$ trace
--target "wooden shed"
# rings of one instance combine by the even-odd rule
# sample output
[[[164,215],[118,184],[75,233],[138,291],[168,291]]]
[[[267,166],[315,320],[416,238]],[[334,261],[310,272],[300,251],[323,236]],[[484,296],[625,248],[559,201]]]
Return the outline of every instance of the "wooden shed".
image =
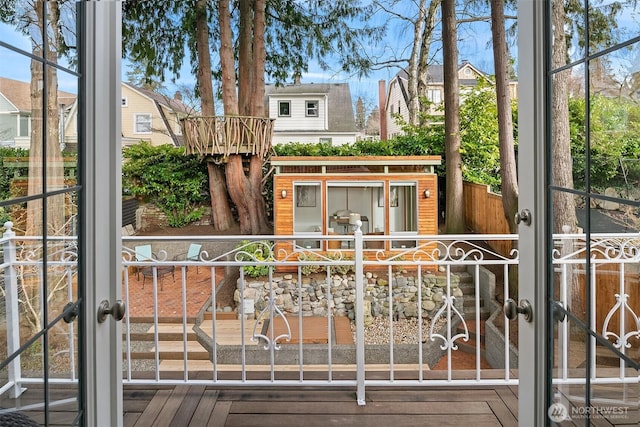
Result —
[[[295,244],[309,250],[349,250],[349,241],[321,240],[320,235],[347,235],[353,232],[352,222],[358,218],[362,223],[362,230],[365,235],[386,235],[398,238],[388,241],[367,242],[366,250],[399,250],[417,245],[413,236],[438,233],[438,198],[437,177],[433,167],[441,164],[441,156],[403,156],[313,157],[295,156],[287,157],[277,156],[270,160],[275,169],[273,188],[274,200],[274,234],[279,235],[304,235],[305,239]],[[312,235],[319,235],[315,240]]]

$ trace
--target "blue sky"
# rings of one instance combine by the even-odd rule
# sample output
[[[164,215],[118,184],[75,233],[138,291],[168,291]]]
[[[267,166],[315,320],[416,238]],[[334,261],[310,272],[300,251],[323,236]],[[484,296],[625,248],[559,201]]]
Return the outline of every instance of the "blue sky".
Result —
[[[361,97],[371,104],[377,104],[378,80],[388,81],[398,72],[399,68],[390,68],[373,71],[368,77],[359,78],[338,72],[324,71],[312,62],[309,66],[309,71],[302,76],[302,81],[306,83],[349,82],[353,99]],[[474,25],[473,31],[460,31],[460,60],[468,60],[482,70],[489,73],[493,72],[492,52],[488,44],[490,40],[489,25],[485,23],[479,23]],[[9,50],[0,47],[0,64],[2,64],[2,76],[28,82],[29,68],[29,61]],[[371,47],[372,53],[379,54],[390,49],[400,52],[404,57],[408,56],[407,51],[410,47],[411,33],[398,25],[390,25],[387,40],[383,46]],[[0,23],[0,36],[3,40],[16,45],[27,52],[31,50],[30,41],[28,37],[15,31],[13,27]],[[77,81],[73,76],[65,73],[59,73],[59,86],[60,90],[71,92],[77,92]],[[185,64],[177,83],[192,87],[195,80],[190,73],[190,64]],[[166,94],[173,94],[177,88],[167,75]],[[127,79],[128,62],[124,60],[122,73],[123,81]]]
[[[370,108],[377,105],[378,87],[379,79],[387,82],[397,74],[399,67],[393,67],[373,71],[366,77],[359,78],[342,72],[330,71],[323,71],[313,60],[309,65],[309,71],[302,75],[301,82],[309,83],[348,82],[354,102],[359,97],[363,98]],[[459,31],[459,61],[467,60],[482,71],[493,74],[493,55],[492,57],[490,26],[486,21],[472,24],[465,24]],[[396,25],[390,25],[386,39],[380,46],[370,46],[371,54],[378,55],[388,55],[388,51],[392,49],[404,57],[408,57],[412,37],[412,33],[400,24]],[[175,82],[179,85],[194,86],[195,79],[191,74],[190,69],[191,65],[187,60],[180,73],[180,78]],[[168,95],[172,95],[179,88],[171,82],[171,76],[166,76],[165,91]],[[441,63],[439,57],[441,53],[437,43],[433,43],[436,54],[436,62]],[[127,79],[128,62],[123,60],[123,80]],[[515,53],[515,44],[512,49]]]

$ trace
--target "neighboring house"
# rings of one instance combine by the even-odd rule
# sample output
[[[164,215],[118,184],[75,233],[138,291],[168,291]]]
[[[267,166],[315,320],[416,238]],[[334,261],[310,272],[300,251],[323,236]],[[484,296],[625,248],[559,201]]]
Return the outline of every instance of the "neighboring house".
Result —
[[[144,140],[155,146],[166,144],[180,146],[184,144],[180,123],[180,119],[194,112],[183,103],[179,92],[172,98],[144,89],[135,87],[126,83],[122,83],[122,101],[121,116],[123,146],[131,145]],[[29,148],[31,131],[31,95],[29,82],[0,78],[0,145]],[[77,146],[77,103],[75,94],[59,91],[58,99],[61,123],[60,130],[61,146],[73,149]]]
[[[397,125],[395,116],[400,115],[407,123],[409,118],[408,111],[408,72],[403,69],[395,75],[389,83],[385,103],[387,138],[403,133],[401,127]],[[420,95],[426,97],[431,103],[429,113],[435,116],[444,116],[442,105],[444,98],[443,65],[430,65],[428,69],[428,83],[426,93]],[[458,75],[461,98],[461,103],[464,99],[464,95],[482,79],[489,81],[489,76],[465,60],[458,69]],[[517,98],[517,82],[510,82],[510,92],[512,99]]]
[[[321,83],[301,84],[297,82],[293,84],[280,87],[273,85],[266,85],[265,92],[265,105],[269,118],[275,119],[273,138],[273,144],[294,142],[309,143],[328,142],[335,145],[339,145],[356,142],[357,133],[350,91],[348,83]]]
[[[8,146],[20,148],[30,148],[31,122],[31,91],[30,82],[27,82],[0,77],[0,146]],[[76,95],[68,92],[58,91],[58,100],[61,116],[64,120],[65,126],[61,126],[61,130],[66,127],[70,110],[75,103]],[[61,132],[61,143],[65,139],[64,132]]]
[[[194,113],[194,111],[183,103],[180,92],[176,92],[173,98],[168,97],[146,89],[135,87],[126,83],[122,83],[122,140],[123,146],[134,144],[142,140],[150,142],[154,146],[169,144],[181,147],[184,143],[180,123],[180,119]]]

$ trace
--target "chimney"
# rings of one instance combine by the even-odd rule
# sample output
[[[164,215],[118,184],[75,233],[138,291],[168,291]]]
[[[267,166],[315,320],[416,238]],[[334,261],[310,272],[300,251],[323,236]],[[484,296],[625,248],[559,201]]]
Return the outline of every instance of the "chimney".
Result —
[[[174,95],[174,100],[176,100],[182,102],[182,95],[180,91],[176,91]]]
[[[379,114],[380,136],[380,140],[387,140],[387,113],[385,108],[386,104],[386,80],[379,80],[378,84],[379,106]]]

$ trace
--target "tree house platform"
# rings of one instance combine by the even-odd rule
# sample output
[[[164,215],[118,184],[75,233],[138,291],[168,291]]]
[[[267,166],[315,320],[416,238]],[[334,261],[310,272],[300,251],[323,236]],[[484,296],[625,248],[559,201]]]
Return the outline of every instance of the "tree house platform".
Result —
[[[270,153],[274,119],[262,117],[236,116],[192,116],[181,120],[182,129],[185,140],[186,154],[192,154],[218,156],[227,156],[235,154],[256,155],[265,157]]]

